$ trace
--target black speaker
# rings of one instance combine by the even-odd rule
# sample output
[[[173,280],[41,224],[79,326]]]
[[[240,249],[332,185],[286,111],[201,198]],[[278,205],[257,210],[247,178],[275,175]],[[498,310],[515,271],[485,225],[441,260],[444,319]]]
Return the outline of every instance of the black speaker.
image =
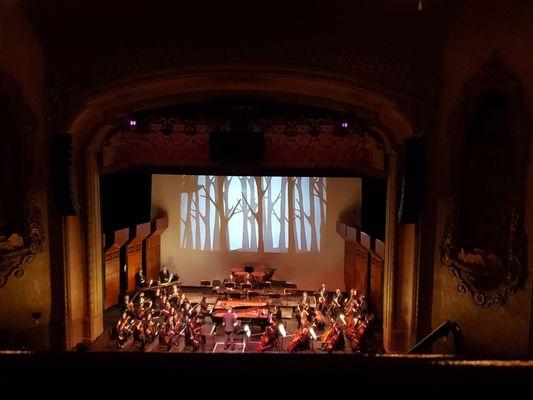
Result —
[[[210,154],[210,160],[220,162],[226,162],[249,163],[261,162],[264,158],[265,146],[265,140],[264,133],[260,132],[240,132],[215,132],[211,133],[209,138]]]
[[[421,137],[412,137],[405,140],[402,153],[403,177],[401,199],[398,215],[399,223],[417,223],[422,209],[424,182],[425,144]]]
[[[79,211],[79,204],[74,194],[72,187],[72,135],[67,133],[61,133],[59,134],[54,134],[52,138],[51,155],[51,167],[52,183],[56,207],[59,213],[65,216],[74,215],[78,215]]]

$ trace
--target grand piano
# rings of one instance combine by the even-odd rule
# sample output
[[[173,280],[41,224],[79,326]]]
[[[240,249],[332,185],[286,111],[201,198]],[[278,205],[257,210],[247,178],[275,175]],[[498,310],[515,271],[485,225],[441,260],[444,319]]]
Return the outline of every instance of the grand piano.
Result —
[[[247,323],[253,325],[266,326],[268,322],[269,309],[267,300],[261,299],[233,299],[219,298],[213,307],[211,314],[212,318],[215,323],[219,323],[222,321],[222,317],[226,312],[229,307],[231,307],[236,315],[238,320],[242,323]]]

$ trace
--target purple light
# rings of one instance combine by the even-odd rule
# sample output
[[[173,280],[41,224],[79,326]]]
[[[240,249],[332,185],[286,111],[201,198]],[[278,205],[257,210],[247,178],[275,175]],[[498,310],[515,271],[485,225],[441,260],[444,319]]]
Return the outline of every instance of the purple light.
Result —
[[[344,128],[348,128],[348,122],[342,122],[341,126]]]
[[[132,127],[136,126],[136,120],[133,120],[133,119],[129,121],[129,125]]]

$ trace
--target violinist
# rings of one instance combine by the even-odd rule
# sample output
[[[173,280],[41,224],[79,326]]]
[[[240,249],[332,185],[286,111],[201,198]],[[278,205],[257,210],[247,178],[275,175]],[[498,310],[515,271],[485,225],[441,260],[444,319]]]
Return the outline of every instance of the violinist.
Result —
[[[133,335],[133,340],[140,345],[141,349],[144,349],[146,343],[145,338],[145,334],[144,329],[143,322],[141,319],[137,319],[134,326]]]
[[[122,299],[121,306],[121,313],[123,313],[127,311],[131,302],[130,298],[128,294],[125,294]]]
[[[163,265],[163,266],[159,274],[159,280],[161,284],[170,282],[171,276],[170,272],[168,270],[166,265]]]
[[[133,320],[135,319],[136,315],[134,303],[130,301],[127,308],[126,312],[129,318]]]
[[[117,339],[118,347],[122,349],[128,338],[131,334],[131,322],[130,324],[131,318],[125,311],[119,320],[116,325],[114,335]]]
[[[200,315],[205,316],[203,317],[210,315],[209,307],[206,297],[204,297],[206,296],[202,297],[200,304]]]
[[[157,333],[155,330],[155,324],[152,317],[152,313],[148,313],[145,320],[144,321],[145,341],[148,343],[152,343],[154,340]]]
[[[168,298],[171,303],[171,304],[176,305],[179,303],[180,295],[181,297],[180,292],[177,286],[178,285],[172,285],[170,295],[169,293]]]
[[[178,308],[182,309],[186,306],[184,305],[190,302],[189,301],[185,294],[186,293],[181,293],[181,294],[177,303]]]
[[[189,301],[185,301],[182,305],[181,310],[182,316],[186,318],[190,318],[192,315],[191,303]]]

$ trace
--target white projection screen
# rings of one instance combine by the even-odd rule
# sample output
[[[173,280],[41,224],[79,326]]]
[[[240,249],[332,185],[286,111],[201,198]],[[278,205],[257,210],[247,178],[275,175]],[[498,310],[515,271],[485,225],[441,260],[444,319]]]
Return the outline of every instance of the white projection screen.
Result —
[[[250,263],[259,263],[278,268],[273,278],[297,283],[301,289],[314,289],[324,280],[330,286],[343,288],[344,242],[336,233],[336,221],[340,219],[353,223],[358,223],[361,200],[361,181],[357,178],[218,176],[196,175],[152,175],[152,217],[168,214],[170,227],[162,234],[161,247],[162,263],[167,264],[172,272],[179,274],[184,284],[198,285],[201,280],[224,279],[231,268]]]

